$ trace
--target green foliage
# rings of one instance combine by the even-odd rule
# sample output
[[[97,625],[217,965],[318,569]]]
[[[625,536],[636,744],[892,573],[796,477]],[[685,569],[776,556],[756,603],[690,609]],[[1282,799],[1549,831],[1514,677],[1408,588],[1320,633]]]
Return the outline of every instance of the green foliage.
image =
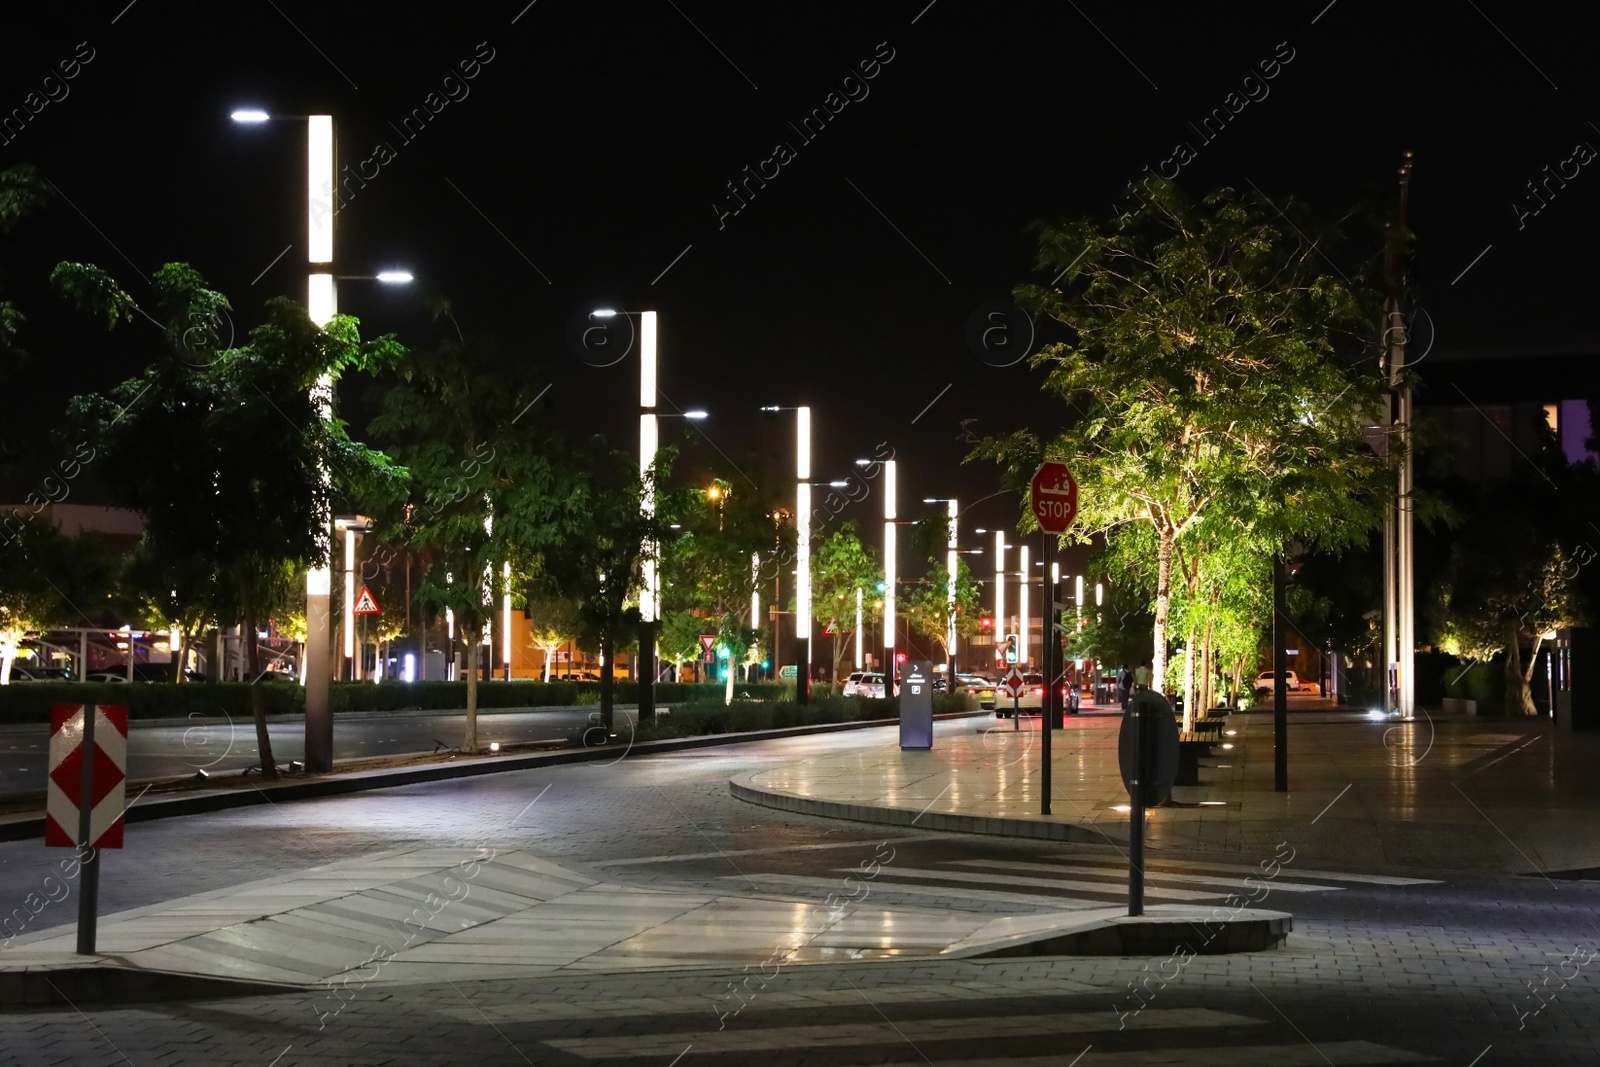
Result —
[[[1304,237],[1319,232],[1292,201],[1280,208],[1261,196],[1220,189],[1194,205],[1169,183],[1152,183],[1150,201],[1110,227],[1083,220],[1041,227],[1038,266],[1065,283],[1019,286],[1017,300],[1066,326],[1070,339],[1041,349],[1032,362],[1048,371],[1045,387],[1078,415],[1071,427],[1049,438],[1027,431],[979,442],[971,458],[997,461],[1011,485],[1022,486],[1043,458],[1064,460],[1079,483],[1080,512],[1072,536],[1080,541],[1130,525],[1147,526],[1154,540],[1140,570],[1152,587],[1154,676],[1163,678],[1175,576],[1199,582],[1199,559],[1242,536],[1257,545],[1281,545],[1293,537],[1332,548],[1360,542],[1375,522],[1384,473],[1361,432],[1384,386],[1373,368],[1354,363],[1354,326],[1368,319],[1369,303],[1346,282],[1323,273],[1324,240]]]
[[[0,683],[7,682],[10,662],[23,638],[58,626],[95,624],[84,612],[102,613],[113,568],[102,546],[92,537],[67,538],[46,520],[20,512],[0,517],[0,662]]]
[[[842,686],[842,665],[849,646],[845,639],[854,633],[855,621],[856,590],[863,590],[865,615],[870,617],[877,584],[883,580],[883,567],[877,553],[861,542],[854,521],[847,521],[825,537],[813,540],[811,553],[812,609],[814,621],[819,631],[832,619],[837,623],[831,646],[832,686]]]
[[[39,177],[34,167],[24,164],[0,169],[0,235],[9,234],[22,222],[37,212],[54,194],[54,189]],[[11,301],[0,299],[0,376],[26,355],[16,343],[26,317]],[[7,280],[0,276],[0,285]]]
[[[948,645],[948,628],[953,617],[957,637],[970,637],[979,632],[979,620],[982,613],[977,585],[966,562],[958,557],[954,615],[950,612],[948,568],[943,560],[932,564],[922,580],[907,591],[902,591],[902,603],[906,616],[916,628],[942,649],[946,659],[952,653]]]
[[[736,700],[726,706],[720,701],[689,704],[674,708],[670,714],[638,726],[635,739],[641,741],[766,730],[835,723],[874,721],[895,721],[898,717],[898,698],[878,699],[838,696],[814,696],[809,704],[803,706],[790,701],[755,701]],[[934,710],[936,714],[972,711],[975,703],[968,694],[934,693]]]

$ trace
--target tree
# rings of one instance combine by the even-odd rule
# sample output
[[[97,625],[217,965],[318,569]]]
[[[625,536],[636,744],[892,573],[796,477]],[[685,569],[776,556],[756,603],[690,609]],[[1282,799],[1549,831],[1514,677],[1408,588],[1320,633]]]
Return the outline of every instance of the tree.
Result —
[[[39,210],[52,194],[52,188],[38,176],[34,167],[24,164],[0,170],[0,235],[9,234],[22,222]],[[25,356],[17,342],[25,316],[10,300],[0,299],[0,377]]]
[[[883,578],[883,568],[875,553],[864,545],[858,536],[854,521],[847,521],[821,541],[813,541],[811,560],[813,614],[819,619],[837,619],[832,648],[832,685],[837,692],[841,686],[842,663],[847,647],[845,638],[853,633],[857,589],[870,602]]]
[[[477,337],[443,341],[433,349],[408,352],[395,363],[395,379],[382,389],[380,413],[369,427],[406,466],[410,476],[408,496],[398,500],[381,525],[380,539],[431,559],[417,594],[425,610],[452,613],[466,652],[467,703],[462,751],[477,752],[476,716],[482,648],[505,594],[519,595],[542,574],[545,550],[563,543],[577,528],[569,496],[575,485],[555,438],[539,428],[529,409],[537,398],[527,370],[522,380],[509,382],[493,365],[493,344]]]
[[[203,584],[214,581],[218,623],[242,625],[250,676],[261,674],[257,631],[282,605],[294,575],[329,560],[327,518],[339,503],[382,498],[404,477],[382,455],[350,439],[341,420],[325,416],[321,404],[331,402],[331,383],[348,370],[376,370],[392,362],[402,350],[391,336],[363,342],[356,319],[340,316],[318,329],[295,302],[279,297],[267,302],[265,321],[251,330],[244,347],[216,349],[215,317],[229,308],[228,301],[185,264],[168,264],[154,274],[156,318],[97,267],[63,262],[51,277],[68,299],[114,325],[139,317],[162,327],[167,354],[105,395],[77,396],[70,408],[104,456],[104,471],[118,502],[143,514],[148,551],[165,560],[197,567],[197,589],[180,597],[188,605],[204,602]],[[277,775],[258,687],[250,697],[264,776]],[[183,446],[150,463],[150,443],[182,441]]]
[[[568,459],[565,469],[576,474],[563,504],[568,531],[561,548],[545,561],[554,590],[577,601],[586,625],[593,630],[598,642],[602,666],[600,690],[602,720],[608,735],[614,726],[614,664],[619,635],[638,620],[637,608],[628,608],[640,585],[645,544],[666,542],[672,533],[668,519],[670,512],[658,506],[653,516],[643,511],[645,497],[670,464],[671,452],[660,453],[649,471],[640,476],[634,455],[612,450],[597,437],[587,450]]]
[[[1021,486],[1044,457],[1068,463],[1081,487],[1078,525],[1071,535],[1082,541],[1126,524],[1146,525],[1154,536],[1153,680],[1164,686],[1179,542],[1212,510],[1248,515],[1250,523],[1271,524],[1281,543],[1308,524],[1323,543],[1348,543],[1364,536],[1375,520],[1374,489],[1382,482],[1380,465],[1361,435],[1383,387],[1375,371],[1349,365],[1336,345],[1366,313],[1352,286],[1322,273],[1323,241],[1302,237],[1316,227],[1287,221],[1304,213],[1291,202],[1282,213],[1267,198],[1221,189],[1193,205],[1170,183],[1150,182],[1150,199],[1112,228],[1081,220],[1042,227],[1038,266],[1066,282],[1017,288],[1018,301],[1066,326],[1071,338],[1041,349],[1032,364],[1049,369],[1044,387],[1080,414],[1068,430],[1045,439],[1028,431],[979,442],[972,456],[1005,464],[1010,482]]]
[[[958,559],[954,616],[950,613],[948,568],[943,560],[932,564],[925,576],[904,599],[906,613],[918,629],[939,645],[947,662],[953,653],[948,636],[952,618],[956,637],[971,637],[978,632],[981,612],[977,585],[965,561]]]
[[[25,638],[75,621],[90,626],[95,622],[81,613],[104,601],[111,571],[103,552],[89,534],[70,539],[43,518],[22,515],[19,511],[0,522],[0,685],[9,685],[11,667]]]
[[[530,644],[544,653],[543,681],[550,682],[551,664],[554,653],[577,637],[581,631],[582,623],[580,605],[572,599],[554,594],[541,583],[536,583],[526,590],[526,609],[530,618]]]
[[[685,661],[697,661],[704,651],[700,639],[706,624],[700,617],[687,610],[665,612],[658,640],[658,650],[661,657],[671,662],[680,670]]]

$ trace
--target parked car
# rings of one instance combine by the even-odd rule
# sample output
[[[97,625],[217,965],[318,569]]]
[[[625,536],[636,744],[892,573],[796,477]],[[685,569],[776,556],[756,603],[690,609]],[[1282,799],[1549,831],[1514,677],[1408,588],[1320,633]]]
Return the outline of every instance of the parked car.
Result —
[[[1275,671],[1266,671],[1259,674],[1254,684],[1254,690],[1259,691],[1272,691],[1275,687]],[[1295,671],[1285,671],[1286,688],[1291,691],[1299,690],[1301,686]]]
[[[996,697],[995,683],[986,677],[975,674],[957,674],[957,691],[971,693],[978,701],[979,707],[986,710],[994,708]]]
[[[858,681],[855,695],[862,697],[874,699],[883,699],[885,695],[884,675],[880,673],[864,673]]]
[[[72,670],[65,668],[54,668],[31,665],[22,665],[13,663],[11,667],[10,682],[65,682],[75,680]]]
[[[126,670],[104,670],[91,672],[86,677],[86,681],[98,683],[126,683],[128,679]]]
[[[865,676],[866,672],[862,671],[853,671],[848,676],[842,688],[842,695],[847,696],[858,695],[858,686],[862,678]]]

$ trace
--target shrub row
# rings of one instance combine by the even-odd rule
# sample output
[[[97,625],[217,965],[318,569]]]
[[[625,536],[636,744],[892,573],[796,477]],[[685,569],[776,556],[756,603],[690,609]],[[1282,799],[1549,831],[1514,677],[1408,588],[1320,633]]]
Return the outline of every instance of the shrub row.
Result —
[[[897,718],[899,713],[899,698],[875,699],[856,697],[826,696],[813,698],[809,704],[802,706],[790,700],[756,702],[740,700],[725,705],[721,701],[697,702],[674,708],[670,714],[638,725],[635,737],[638,741],[773,729],[801,726]],[[933,710],[938,713],[974,710],[976,704],[967,693],[951,695],[935,693]]]
[[[93,703],[127,706],[132,719],[181,718],[208,715],[238,717],[251,714],[250,685],[243,683],[28,683],[0,686],[0,723],[48,722],[51,704]],[[431,681],[412,683],[334,682],[329,689],[333,711],[458,710],[466,707],[466,682]],[[478,684],[478,706],[482,709],[599,704],[599,687],[596,683],[497,681]],[[656,703],[673,705],[720,700],[723,686],[662,682],[656,686]],[[260,683],[268,715],[304,713],[304,691],[300,686],[281,682]],[[771,683],[736,685],[737,696],[757,701],[771,701],[794,695],[792,687]],[[619,704],[637,703],[638,685],[633,681],[617,681],[613,699]]]

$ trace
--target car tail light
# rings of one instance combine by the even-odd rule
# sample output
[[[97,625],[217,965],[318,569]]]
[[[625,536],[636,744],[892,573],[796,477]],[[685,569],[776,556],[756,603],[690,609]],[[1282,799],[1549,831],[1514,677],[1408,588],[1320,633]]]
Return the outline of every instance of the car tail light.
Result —
[[[1042,687],[1036,687],[1034,690],[1036,696],[1042,696],[1044,691]]]

